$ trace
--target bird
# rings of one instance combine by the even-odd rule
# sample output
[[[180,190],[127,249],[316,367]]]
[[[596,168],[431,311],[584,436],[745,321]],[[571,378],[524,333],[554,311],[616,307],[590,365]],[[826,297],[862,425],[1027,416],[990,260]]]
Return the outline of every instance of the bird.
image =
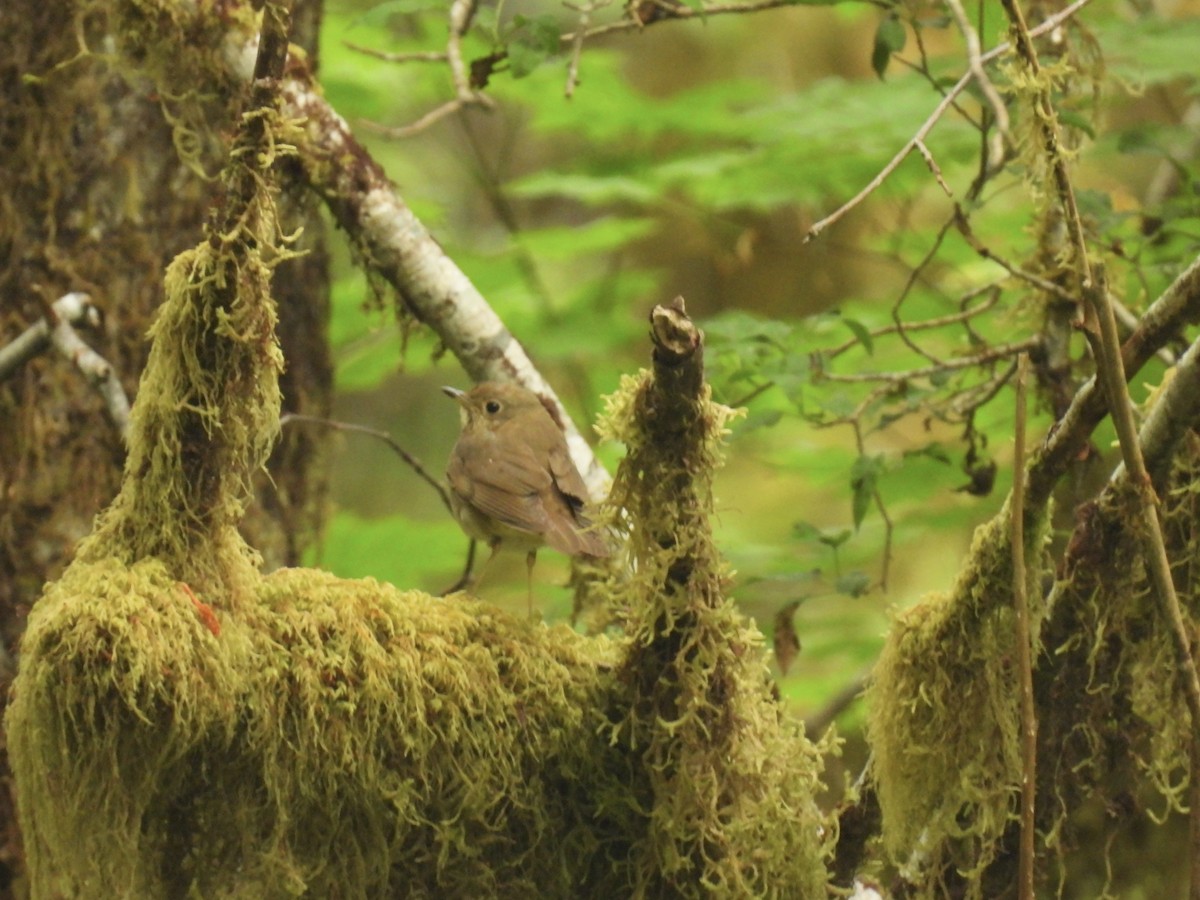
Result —
[[[602,534],[592,527],[586,515],[589,493],[581,474],[572,461],[563,430],[538,395],[516,384],[484,381],[467,391],[445,386],[442,391],[459,403],[463,428],[449,456],[446,472],[451,510],[465,534],[488,545],[492,550],[483,572],[501,549],[525,551],[530,610],[532,616],[532,572],[538,550],[546,545],[569,556],[606,557],[611,553]]]

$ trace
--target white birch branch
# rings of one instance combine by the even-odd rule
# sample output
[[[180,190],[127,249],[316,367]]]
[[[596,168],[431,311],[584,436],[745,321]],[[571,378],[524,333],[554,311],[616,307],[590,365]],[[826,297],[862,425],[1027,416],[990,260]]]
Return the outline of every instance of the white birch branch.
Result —
[[[609,476],[529,356],[480,293],[407,206],[369,151],[357,141],[344,119],[307,83],[295,76],[283,85],[284,114],[305,121],[308,141],[300,150],[308,185],[323,198],[340,226],[359,244],[366,264],[397,289],[411,315],[432,329],[475,381],[495,380],[517,382],[553,402],[564,428],[572,456],[595,498],[606,494]]]
[[[124,438],[128,430],[130,406],[128,399],[113,367],[98,353],[85,343],[73,326],[79,324],[94,327],[100,323],[100,313],[86,293],[70,292],[52,303],[53,322],[44,317],[33,324],[12,341],[0,349],[0,381],[9,377],[30,359],[52,346],[77,367],[103,398],[110,417]]]

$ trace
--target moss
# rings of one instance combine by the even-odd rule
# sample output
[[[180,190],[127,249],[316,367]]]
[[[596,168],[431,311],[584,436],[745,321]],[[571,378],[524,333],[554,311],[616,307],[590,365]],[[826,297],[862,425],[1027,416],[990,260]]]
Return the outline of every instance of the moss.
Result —
[[[820,896],[828,836],[814,800],[821,757],[774,701],[759,633],[734,613],[708,524],[712,476],[728,411],[701,397],[679,434],[655,436],[664,418],[644,406],[646,381],[629,381],[611,423],[631,449],[614,491],[629,529],[629,582],[608,589],[625,600],[630,635],[620,643],[522,623],[486,607],[297,568],[263,576],[258,558],[235,531],[251,486],[278,432],[280,358],[269,286],[271,267],[288,254],[278,234],[268,169],[294,127],[268,108],[244,115],[206,240],[172,263],[134,411],[121,492],[30,616],[6,724],[34,897],[270,898],[532,896],[547,897]],[[177,3],[114,2],[123,53],[162,84],[169,50],[184,80],[202,71],[213,44]],[[267,15],[261,43],[282,50],[281,16]]]
[[[874,753],[873,771],[882,811],[882,836],[885,850],[910,879],[936,893],[927,878],[938,879],[947,867],[954,868],[970,883],[970,896],[982,896],[979,877],[997,854],[1005,828],[1016,815],[1021,780],[1017,678],[1014,666],[1015,630],[1011,599],[1010,521],[1007,507],[994,519],[976,532],[968,563],[950,594],[934,595],[897,615],[875,669],[869,692],[868,737]],[[1039,547],[1045,523],[1029,530],[1031,547]],[[1034,597],[1034,629],[1044,610]]]
[[[650,374],[625,379],[610,404],[601,432],[625,443],[628,451],[611,491],[612,519],[628,530],[623,579],[613,595],[620,597],[629,638],[619,677],[629,710],[611,723],[613,738],[637,757],[649,780],[648,832],[632,849],[639,877],[636,896],[735,897],[816,897],[825,895],[825,858],[832,836],[813,798],[820,786],[821,754],[779,707],[768,674],[762,636],[725,595],[729,575],[713,543],[708,519],[712,509],[712,477],[721,460],[721,442],[732,411],[712,402],[706,389],[677,424],[664,425]]]
[[[630,883],[626,849],[637,828],[628,793],[638,778],[598,728],[612,699],[598,674],[616,662],[612,641],[577,637],[568,628],[531,628],[480,604],[444,602],[369,581],[344,581],[312,570],[283,570],[263,579],[254,605],[242,615],[219,615],[219,634],[214,636],[188,595],[160,562],[106,562],[75,564],[34,609],[8,723],[13,766],[20,776],[23,816],[35,896],[271,897],[532,895],[567,896],[584,884],[620,897]]]

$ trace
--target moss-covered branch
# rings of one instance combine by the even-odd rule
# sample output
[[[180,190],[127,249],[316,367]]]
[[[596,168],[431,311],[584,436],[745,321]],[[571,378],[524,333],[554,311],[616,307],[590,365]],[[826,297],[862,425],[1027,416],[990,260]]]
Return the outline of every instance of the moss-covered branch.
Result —
[[[610,498],[628,535],[622,569],[627,575],[613,591],[625,614],[630,642],[616,677],[628,711],[612,722],[613,736],[637,761],[647,780],[644,802],[649,816],[647,838],[633,849],[646,879],[638,896],[817,897],[824,893],[826,842],[813,796],[821,764],[817,749],[804,738],[798,723],[782,720],[764,661],[761,635],[738,614],[726,594],[728,575],[713,542],[710,523],[713,473],[720,461],[720,441],[732,411],[713,403],[703,376],[702,337],[679,301],[652,312],[653,370],[624,382],[607,415],[602,431],[625,443],[629,451],[616,476]]]

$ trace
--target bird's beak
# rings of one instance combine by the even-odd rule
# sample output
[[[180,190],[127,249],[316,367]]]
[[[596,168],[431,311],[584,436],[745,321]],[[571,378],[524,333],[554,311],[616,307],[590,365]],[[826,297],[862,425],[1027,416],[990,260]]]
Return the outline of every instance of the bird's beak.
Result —
[[[462,405],[466,396],[466,392],[456,388],[448,386],[443,386],[441,391]]]

